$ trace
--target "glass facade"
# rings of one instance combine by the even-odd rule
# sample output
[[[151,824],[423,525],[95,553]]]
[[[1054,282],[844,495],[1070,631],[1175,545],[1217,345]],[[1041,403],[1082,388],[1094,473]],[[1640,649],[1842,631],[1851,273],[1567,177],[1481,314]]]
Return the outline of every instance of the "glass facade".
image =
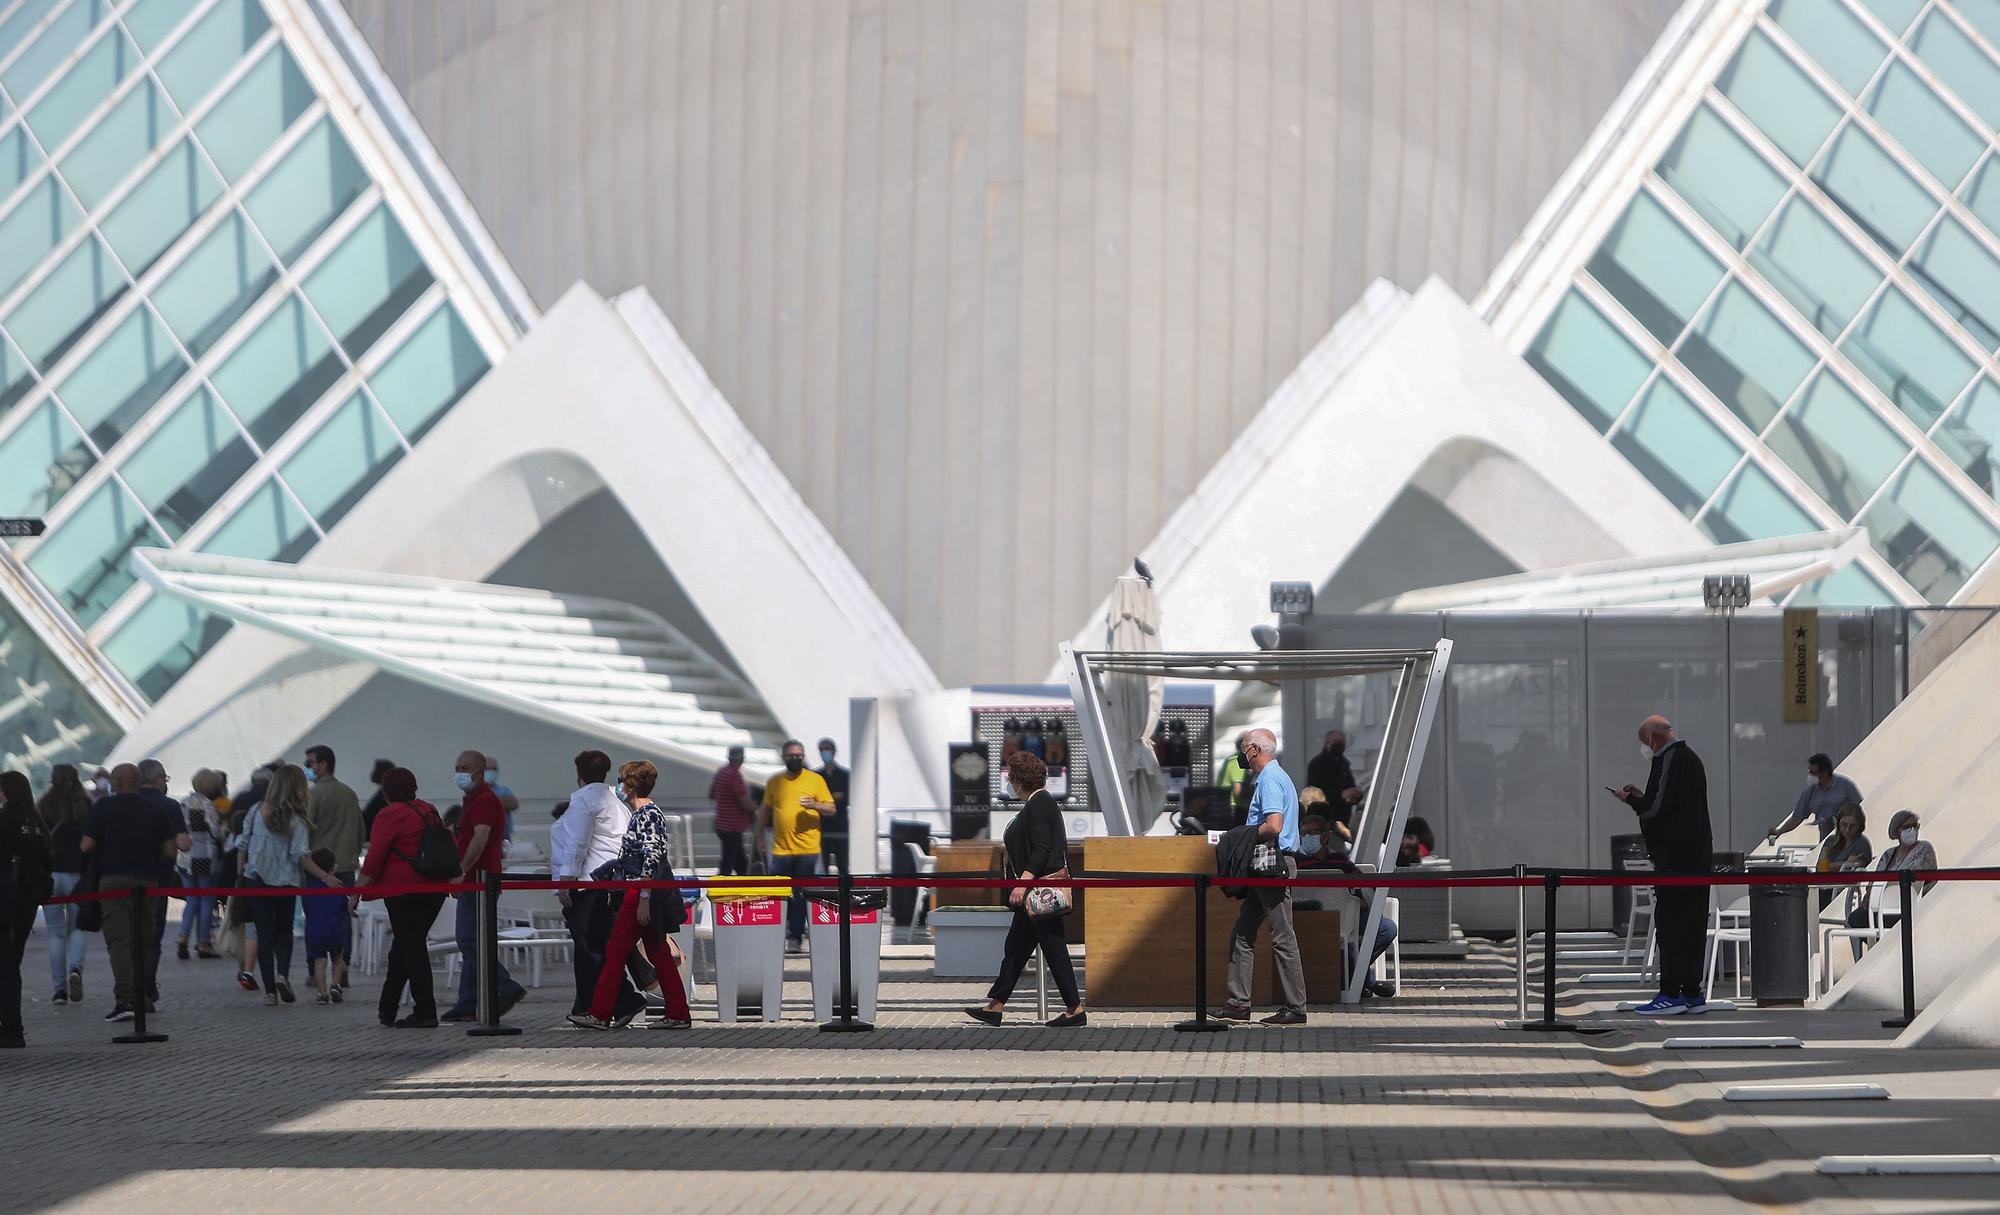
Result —
[[[1949,600],[2000,548],[1994,449],[2000,430],[2000,70],[1991,0],[1768,0],[1531,341],[1524,357],[1679,509],[1719,543],[1856,525],[1865,528],[1874,550],[1849,570],[1794,593],[1800,603],[1861,604]]]
[[[302,557],[486,371],[489,359],[260,0],[0,0],[0,512],[46,518],[44,537],[14,541],[8,577],[35,580],[145,698],[159,697],[228,627],[135,585],[128,551],[147,544],[286,561]],[[60,758],[109,742],[105,716],[79,691],[0,728]],[[24,621],[0,615],[0,647],[12,646],[9,671],[36,640]],[[38,646],[39,664],[61,666]]]

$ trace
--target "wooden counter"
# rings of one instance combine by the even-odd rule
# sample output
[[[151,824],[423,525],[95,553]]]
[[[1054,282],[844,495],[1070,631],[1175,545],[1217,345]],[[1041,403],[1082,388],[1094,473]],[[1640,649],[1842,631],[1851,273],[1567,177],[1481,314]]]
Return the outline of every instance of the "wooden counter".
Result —
[[[1099,1008],[1192,1008],[1194,907],[1191,893],[1183,888],[1102,888],[1091,891],[1091,937],[1085,963],[1086,1000]],[[1088,839],[1084,845],[1085,871],[1094,875],[1134,873],[1215,873],[1214,850],[1203,837],[1109,837]],[[1335,1003],[1344,978],[1341,918],[1335,911],[1294,911],[1309,1001]],[[1211,888],[1207,910],[1208,998],[1211,1010],[1225,1002],[1229,938],[1241,904]],[[1253,974],[1253,1001],[1261,1012],[1277,1007],[1268,930],[1260,931]]]
[[[932,850],[936,875],[958,877],[1001,877],[1005,875],[1005,850],[1003,841],[979,839],[935,843]],[[937,888],[932,891],[932,910],[954,907],[998,907],[1007,905],[1007,891],[1002,888]],[[1086,891],[1074,891],[1073,911],[1066,917],[1065,936],[1073,945],[1085,941]],[[1072,875],[1083,876],[1086,855],[1081,841],[1070,841],[1067,864]]]

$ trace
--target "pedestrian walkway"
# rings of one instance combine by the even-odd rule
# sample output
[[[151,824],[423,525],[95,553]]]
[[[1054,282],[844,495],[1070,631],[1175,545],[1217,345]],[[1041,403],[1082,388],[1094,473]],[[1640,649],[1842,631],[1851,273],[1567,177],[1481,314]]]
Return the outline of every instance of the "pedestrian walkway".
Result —
[[[1180,1036],[1170,1027],[1184,1012],[1094,1013],[1087,1030],[1054,1032],[1032,1024],[1033,989],[1016,999],[1019,1024],[991,1030],[961,1018],[982,984],[929,979],[927,961],[898,949],[885,959],[880,1030],[870,1035],[820,1035],[811,1023],[805,961],[789,964],[785,1022],[719,1026],[704,987],[693,1030],[593,1033],[564,1027],[568,990],[544,986],[509,1017],[526,1032],[502,1039],[376,1027],[370,990],[339,1006],[268,1007],[235,987],[223,962],[163,962],[166,1044],[114,1047],[96,994],[82,1008],[28,1006],[29,1050],[0,1055],[10,1132],[0,1142],[9,1209],[234,1211],[612,1208],[635,1204],[738,1210],[1008,1212],[1027,1210],[1494,1212],[1710,1211],[1745,1204],[1823,1211],[1993,1209],[1988,1190],[1943,1179],[1819,1178],[1811,1161],[1832,1152],[1993,1150],[2000,1060],[1891,1051],[1864,1020],[1749,1012],[1653,1026],[1602,1012],[1618,1031],[1592,1040],[1505,1030],[1514,995],[1503,955],[1483,948],[1465,963],[1409,964],[1402,997],[1338,1012],[1316,1006],[1310,1027]],[[1745,1107],[1721,1102],[1720,1088],[1738,1081],[1873,1078],[1896,1093],[1891,1103]],[[1775,1023],[1813,1043],[1807,1051],[1688,1059],[1656,1045],[1669,1033],[1769,1032]]]

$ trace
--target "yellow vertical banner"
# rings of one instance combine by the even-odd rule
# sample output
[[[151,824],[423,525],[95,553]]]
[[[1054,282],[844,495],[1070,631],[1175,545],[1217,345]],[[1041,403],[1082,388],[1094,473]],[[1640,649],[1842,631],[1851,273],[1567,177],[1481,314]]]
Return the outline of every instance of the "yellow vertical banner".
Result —
[[[1786,609],[1783,613],[1783,634],[1784,720],[1788,722],[1818,722],[1820,715],[1819,622],[1817,608]]]

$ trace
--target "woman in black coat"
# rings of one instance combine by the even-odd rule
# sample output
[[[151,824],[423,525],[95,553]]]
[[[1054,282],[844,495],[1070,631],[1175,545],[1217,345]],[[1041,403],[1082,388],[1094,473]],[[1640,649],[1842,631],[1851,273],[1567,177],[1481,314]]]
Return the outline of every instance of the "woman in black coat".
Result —
[[[1028,799],[1004,835],[1008,878],[1024,883],[1011,889],[1008,902],[1014,908],[1000,971],[990,990],[987,1005],[966,1009],[968,1016],[988,1025],[1000,1025],[1005,1005],[1031,954],[1038,947],[1065,1003],[1066,1011],[1045,1023],[1052,1027],[1078,1027],[1088,1023],[1077,986],[1073,964],[1067,949],[1061,916],[1031,918],[1024,909],[1025,895],[1036,878],[1067,872],[1067,840],[1058,804],[1045,789],[1047,769],[1042,759],[1023,749],[1007,757],[1007,768],[1015,791]]]

